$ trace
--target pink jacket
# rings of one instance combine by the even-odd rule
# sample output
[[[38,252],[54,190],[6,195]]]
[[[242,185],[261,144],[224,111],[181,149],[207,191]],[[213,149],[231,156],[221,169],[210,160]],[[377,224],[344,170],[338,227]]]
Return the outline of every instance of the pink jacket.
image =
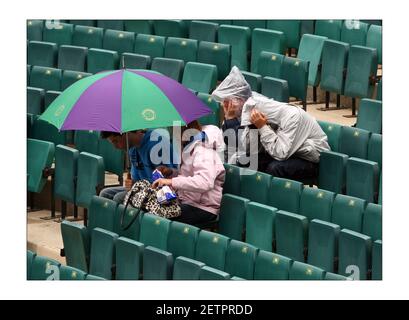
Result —
[[[206,133],[208,140],[205,144],[200,141],[196,141],[186,147],[183,151],[182,158],[182,162],[178,176],[172,179],[172,186],[177,190],[179,198],[182,202],[218,215],[221,203],[223,186],[225,178],[225,170],[221,158],[219,154],[224,146],[223,137],[220,129],[212,125],[208,126],[203,126],[202,130]]]

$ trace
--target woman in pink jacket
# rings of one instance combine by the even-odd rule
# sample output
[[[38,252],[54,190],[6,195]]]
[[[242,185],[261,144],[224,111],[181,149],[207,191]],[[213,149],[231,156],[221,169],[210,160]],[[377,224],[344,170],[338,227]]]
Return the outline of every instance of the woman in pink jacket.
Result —
[[[196,132],[187,143],[183,143],[182,160],[178,175],[172,178],[165,178],[156,180],[153,184],[154,188],[166,185],[171,187],[177,191],[178,197],[181,203],[181,216],[172,220],[195,225],[200,225],[215,220],[219,212],[222,197],[222,193],[225,176],[225,170],[219,153],[224,144],[223,137],[221,131],[218,127],[210,125],[201,127],[197,121],[193,121],[186,127],[182,129],[182,137],[187,128]],[[172,173],[169,168],[163,168],[162,172],[165,177],[171,177]]]

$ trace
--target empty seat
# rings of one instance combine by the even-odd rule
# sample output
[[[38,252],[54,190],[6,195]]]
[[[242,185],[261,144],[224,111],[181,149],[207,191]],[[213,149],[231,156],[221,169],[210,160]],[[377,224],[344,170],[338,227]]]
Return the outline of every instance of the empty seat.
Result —
[[[363,214],[366,205],[366,201],[361,199],[349,196],[338,194],[335,198],[332,208],[332,222],[338,225],[343,229],[345,228],[357,232],[361,232],[362,228]]]
[[[87,67],[87,72],[92,73],[97,73],[103,71],[114,70],[118,68],[118,64],[119,60],[118,53],[114,51],[99,49],[95,49],[93,48],[88,50]]]
[[[87,47],[82,47],[66,45],[62,45],[59,49],[58,60],[58,69],[77,71],[81,71],[81,72],[85,71],[87,52]]]
[[[275,218],[277,210],[276,208],[254,202],[250,202],[247,206],[246,219],[246,242],[255,246],[261,249],[261,250],[272,251],[273,247],[272,245],[275,237],[274,230],[275,232]]]
[[[55,67],[57,64],[57,44],[53,43],[34,41],[30,41],[28,45],[27,59],[27,63],[34,66]]]
[[[282,79],[287,80],[288,84],[289,92],[289,96],[294,97],[302,101],[304,110],[306,110],[307,93],[308,83],[309,66],[309,62],[295,58],[285,57],[283,61],[282,70]]]
[[[301,36],[305,34],[314,34],[315,26],[315,20],[307,20],[303,19],[302,21],[301,19],[300,32]]]
[[[231,60],[231,54],[230,45],[226,44],[210,42],[202,41],[199,44],[197,56],[197,61],[203,63],[212,64],[217,66],[218,80],[222,80],[229,74],[231,65],[230,58]]]
[[[289,91],[288,82],[285,80],[275,78],[271,77],[264,77],[262,81],[262,86],[261,93],[264,95],[277,101],[289,103]]]
[[[146,55],[150,56],[152,58],[159,57],[163,57],[164,53],[165,42],[165,38],[161,36],[148,35],[144,34],[137,34],[135,42],[134,52],[139,54]]]
[[[340,231],[339,242],[339,269],[338,273],[345,276],[353,276],[354,279],[367,280],[367,272],[369,268],[371,251],[371,238],[356,232],[345,229]]]
[[[249,69],[248,62],[248,56],[250,49],[250,35],[251,33],[250,28],[242,26],[226,25],[222,24],[219,28],[218,33],[218,42],[228,44],[231,46],[231,66],[237,66],[241,71],[245,71]]]
[[[172,254],[154,247],[148,246],[144,248],[143,265],[143,280],[168,280],[172,279],[173,269],[173,263],[174,259]]]
[[[320,154],[319,171],[319,175],[318,184],[319,188],[337,193],[344,193],[346,186],[346,167],[348,159],[347,155],[335,152],[329,151],[324,151]]]
[[[103,158],[86,152],[81,152],[78,158],[78,169],[76,191],[76,205],[81,207],[88,208],[94,195],[98,194],[100,189],[104,186],[104,181],[105,177]]]
[[[98,153],[99,133],[95,131],[77,130],[78,131],[75,131],[74,140],[75,148],[81,152],[86,152],[97,155]]]
[[[133,32],[136,34],[140,34],[138,33],[145,34],[153,34],[153,24],[151,20],[125,20],[124,23],[124,30],[126,31]]]
[[[304,185],[300,182],[282,178],[278,178],[274,177],[271,181],[271,184],[268,196],[269,201],[268,204],[278,209],[295,213],[299,213],[299,206],[301,194]]]
[[[115,248],[118,237],[118,235],[112,232],[100,228],[96,228],[92,230],[92,241],[91,245],[90,266],[89,270],[91,274],[108,279],[112,279],[112,267],[115,263]]]
[[[218,24],[210,22],[204,21],[199,21],[195,20],[190,22],[189,33],[189,38],[191,39],[195,39],[201,41],[203,41],[216,42],[217,38],[217,36]]]
[[[256,258],[254,270],[254,280],[289,280],[289,272],[292,262],[292,260],[286,257],[273,253],[261,250],[260,250]]]
[[[382,241],[380,240],[376,240],[373,245],[372,258],[372,280],[382,280],[382,252]]]
[[[118,175],[118,179],[120,182],[123,180],[123,176],[125,160],[125,154],[123,150],[117,149],[108,141],[105,139],[99,139],[98,146],[98,150],[97,154],[104,158],[104,162],[105,170],[112,173]]]
[[[184,20],[154,20],[153,22],[154,26],[154,30],[156,35],[167,37],[173,37],[171,36],[183,38],[187,36],[187,27]]]
[[[50,68],[37,66],[33,66],[30,76],[30,86],[33,87],[42,88],[46,90],[50,90],[59,91],[60,89],[60,83],[62,75],[62,71],[59,69]]]
[[[366,46],[366,40],[367,36],[368,24],[367,23],[356,20],[345,20],[342,27],[341,32],[341,41],[344,42],[348,43],[351,45]]]
[[[240,240],[242,239],[242,234],[244,229],[245,223],[246,210],[249,200],[241,197],[229,194],[224,194],[222,200],[221,205],[221,209],[219,215],[219,225],[218,229],[219,233],[227,236],[233,239]]]
[[[27,113],[33,114],[34,115],[38,115],[42,113],[44,109],[44,99],[45,93],[44,89],[31,87],[27,87]]]
[[[151,60],[150,56],[146,55],[130,53],[125,53],[121,55],[121,60],[120,64],[121,68],[132,69],[148,69],[150,68]]]
[[[255,28],[265,28],[266,26],[266,20],[246,20],[236,19],[231,21],[233,25],[244,26],[250,28],[251,30]]]
[[[342,126],[338,124],[329,122],[322,121],[318,121],[319,124],[322,130],[324,131],[328,138],[328,143],[330,146],[332,151],[338,152],[339,150],[339,143],[341,132],[341,130]]]
[[[70,25],[71,24],[85,26],[92,26],[92,27],[96,26],[96,20],[69,20]]]
[[[156,71],[179,82],[182,79],[183,69],[184,64],[183,60],[164,58],[154,58],[152,62],[152,64],[151,69]]]
[[[346,194],[356,197],[361,198],[369,202],[374,202],[376,198],[376,194],[378,190],[379,168],[377,163],[372,161],[355,158],[349,158],[347,163],[346,178]]]
[[[318,35],[327,37],[330,39],[339,41],[341,38],[341,36],[342,20],[316,20],[315,27],[315,34]]]
[[[378,64],[382,64],[382,26],[374,25],[370,25],[367,33],[366,46],[368,47],[375,48],[377,51],[377,62]]]
[[[64,266],[62,265],[59,270],[60,270],[60,279],[58,280],[68,281],[85,280],[86,276],[86,273],[83,271],[82,270],[67,266]]]
[[[82,79],[88,76],[93,75],[91,73],[81,72],[66,70],[64,70],[62,75],[61,84],[61,90],[63,91],[77,81]]]
[[[195,62],[197,59],[198,41],[193,39],[187,39],[181,38],[169,37],[166,42],[164,54],[165,58],[169,58],[182,60],[186,63],[190,61]]]
[[[177,257],[174,264],[173,275],[173,280],[199,280],[202,267],[206,266],[205,265],[204,263],[191,259],[184,257]]]
[[[115,30],[109,30],[109,29],[105,31],[103,39],[103,49],[115,51],[120,55],[125,52],[132,53],[134,48],[135,34],[132,32],[121,31]]]
[[[55,152],[55,161],[54,184],[54,196],[58,199],[71,203],[75,203],[75,194],[77,174],[78,160],[79,154],[78,150],[65,146],[61,145],[57,145]]]
[[[281,78],[283,59],[284,61],[284,55],[272,52],[266,51],[262,51],[260,54],[257,69],[257,73],[264,77],[268,77],[267,76],[275,78]]]
[[[27,176],[28,174],[27,190],[30,192],[40,193],[43,189],[46,183],[47,179],[46,171],[51,167],[53,161],[55,149],[53,143],[32,139],[27,139]]]
[[[243,197],[262,204],[268,204],[268,194],[272,178],[271,175],[261,172],[254,171],[249,169],[242,169],[241,174],[240,186],[241,194]]]
[[[43,31],[43,41],[48,42],[55,43],[58,45],[70,45],[72,44],[73,32],[73,25],[71,24],[62,23],[50,24],[50,26],[47,26],[47,22],[46,25]]]
[[[351,157],[355,157],[363,159],[367,159],[368,144],[369,142],[370,132],[362,129],[345,126],[344,125],[341,129],[340,141],[339,146],[339,152],[347,155]]]
[[[335,195],[334,193],[329,191],[320,189],[312,188],[304,188],[300,200],[300,208],[299,213],[304,216],[308,218],[309,222],[310,220],[317,219],[325,221],[331,221],[331,213],[333,202]]]
[[[102,48],[103,42],[103,29],[94,27],[83,26],[77,25],[74,30],[72,44],[75,46],[81,46],[91,48]]]
[[[357,120],[356,127],[362,129],[369,131],[373,133],[378,133],[378,134],[382,133],[382,102],[377,100],[367,99],[362,99],[360,103],[358,115]]]
[[[252,35],[252,39],[251,64],[251,71],[257,73],[259,69],[258,66],[258,62],[262,51],[266,51],[280,54],[284,54],[285,50],[285,37],[283,32],[270,30],[258,29],[254,29]]]
[[[230,240],[225,236],[204,230],[202,230],[199,234],[197,241],[196,248],[195,259],[204,263],[208,266],[221,270],[224,270],[225,264],[225,259],[227,247]]]
[[[347,277],[340,275],[328,272],[325,275],[325,280],[330,281],[347,281],[348,279]]]
[[[31,274],[32,264],[34,259],[36,255],[37,254],[29,250],[27,250],[27,270],[26,268],[27,274],[27,279],[25,280],[30,280],[31,278]]]
[[[52,103],[61,93],[61,91],[58,91],[48,90],[45,95],[45,109],[47,109]]]
[[[54,143],[56,145],[61,144],[65,144],[66,142],[66,132],[64,131],[60,131],[55,127],[49,123],[45,121],[36,118],[33,120],[32,131],[32,137],[35,139],[47,141]]]
[[[258,74],[244,71],[241,71],[241,72],[244,77],[246,81],[250,86],[252,91],[259,92],[261,92],[261,90],[262,76]]]
[[[175,221],[170,224],[168,237],[167,250],[173,254],[175,258],[181,256],[194,259],[195,255],[196,243],[197,239],[200,229],[196,227],[186,224]]]
[[[229,245],[227,250],[226,257],[225,271],[233,276],[237,276],[245,279],[250,280],[254,278],[254,264],[258,249],[250,245],[236,240],[232,240]]]
[[[122,204],[119,204],[116,209],[115,215],[114,226],[114,232],[120,236],[125,237],[132,240],[139,241],[140,230],[141,222],[144,215],[141,211],[139,215],[132,224],[127,230],[123,230],[121,226],[121,218],[123,211],[126,207]],[[123,226],[127,226],[134,217],[135,213],[136,215],[139,210],[129,205],[124,215],[123,222]]]
[[[212,268],[207,266],[203,266],[200,272],[199,280],[226,280],[230,279],[230,275],[227,273],[217,269]]]
[[[315,219],[310,222],[309,227],[308,252],[308,263],[323,269],[324,270],[330,272],[335,272],[334,267],[335,259],[338,255],[338,242],[340,229],[339,225]]]
[[[97,20],[97,26],[104,29],[123,30],[124,28],[124,24],[123,20]]]
[[[64,247],[64,251],[67,265],[81,270],[88,273],[88,268],[90,248],[90,234],[85,226],[72,222],[65,220],[61,224],[61,233]]]
[[[298,261],[304,261],[304,250],[307,244],[308,226],[308,221],[306,217],[296,214],[280,210],[276,214],[275,224],[276,248],[277,253]]]
[[[314,280],[323,280],[325,275],[325,271],[321,269],[314,266],[299,262],[295,261],[291,267],[289,277],[290,280]]]
[[[185,66],[183,74],[182,83],[185,86],[195,91],[199,92],[208,93],[215,88],[217,80],[217,67],[214,65],[192,62],[188,62]]]
[[[382,240],[382,206],[377,204],[369,203],[366,208],[364,213],[363,222],[362,233],[371,237],[373,241]]]
[[[93,196],[90,203],[89,210],[89,217],[88,228],[91,230],[98,227],[102,229],[115,232],[114,227],[115,215],[118,203],[115,202],[115,201],[97,196]]]
[[[59,270],[60,264],[58,261],[42,256],[36,255],[33,260],[31,270],[30,276],[29,280],[59,280]]]
[[[382,168],[382,135],[380,134],[376,134],[372,133],[369,141],[368,148],[368,160],[370,160],[378,163],[379,169],[380,171]]]
[[[286,38],[286,46],[289,48],[294,48],[298,49],[299,48],[300,40],[300,20],[267,20],[267,26],[266,24],[267,29],[269,29],[283,32]]]
[[[27,23],[27,40],[33,41],[31,40],[38,41],[42,41],[42,37],[44,25],[44,21],[42,20],[28,20]]]
[[[212,113],[202,117],[199,120],[201,125],[214,125],[218,127],[219,127],[220,120],[219,109],[219,103],[212,98],[210,94],[204,93],[200,93],[199,91],[198,96],[198,98],[202,100],[212,111]]]
[[[240,185],[241,175],[241,171],[240,167],[233,165],[225,163],[224,165],[225,169],[225,181],[223,187],[223,193],[233,194],[238,196],[241,194]]]
[[[116,241],[116,280],[139,280],[142,272],[142,266],[144,246],[143,244],[133,240],[121,237]]]
[[[140,236],[140,241],[147,246],[152,246],[159,249],[163,250],[167,250],[167,244],[168,234],[170,226],[170,220],[165,219],[151,214],[145,214],[142,219],[141,225]]]

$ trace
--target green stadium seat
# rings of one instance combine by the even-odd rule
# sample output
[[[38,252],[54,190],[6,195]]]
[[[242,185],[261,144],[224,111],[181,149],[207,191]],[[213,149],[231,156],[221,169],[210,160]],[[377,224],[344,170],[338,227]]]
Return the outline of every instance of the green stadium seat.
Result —
[[[382,79],[380,79],[380,81],[378,83],[377,87],[376,100],[382,101]]]
[[[362,233],[371,237],[373,241],[382,240],[382,206],[377,204],[369,203],[366,208],[364,213],[363,222]]]
[[[266,51],[281,54],[285,54],[285,36],[283,32],[270,30],[260,29],[254,29],[252,35],[252,39],[251,64],[251,72],[255,72],[258,73],[258,62],[262,51]]]
[[[105,177],[103,158],[99,156],[84,152],[81,152],[78,158],[78,169],[76,189],[76,205],[80,207],[88,208],[91,202],[93,196],[100,192],[96,189],[100,189],[104,185],[104,181]]]
[[[29,280],[57,280],[59,279],[58,275],[60,264],[58,261],[42,256],[36,255],[32,263],[31,272]]]
[[[334,40],[339,41],[341,38],[342,20],[316,20],[315,27],[315,34],[320,36],[324,36],[332,40]]]
[[[86,273],[83,271],[79,269],[74,268],[69,266],[63,266],[63,264],[60,268],[60,280],[65,281],[76,281],[85,280],[86,276]]]
[[[241,71],[241,72],[244,77],[246,81],[250,86],[252,91],[259,92],[260,94],[261,90],[262,76],[258,74],[244,71]]]
[[[33,261],[37,254],[29,250],[27,250],[27,270],[26,268],[27,274],[27,280],[30,280],[31,278],[31,272]]]
[[[262,250],[271,251],[273,250],[273,241],[275,237],[274,230],[275,232],[275,218],[277,210],[276,208],[254,202],[250,202],[247,206],[246,219],[246,242],[257,247]]]
[[[347,155],[351,157],[355,157],[363,159],[367,158],[368,145],[370,136],[370,132],[362,129],[345,126],[341,128],[340,140],[339,145],[339,152]]]
[[[309,67],[309,62],[298,59],[297,58],[285,57],[283,61],[282,70],[282,74],[281,78],[288,81],[288,85],[289,91],[289,96],[294,97],[302,101],[304,110],[306,110],[308,81]]]
[[[28,20],[27,23],[27,40],[34,41],[42,41],[42,37],[44,25],[44,21],[42,20]]]
[[[141,224],[140,235],[140,241],[147,246],[152,246],[159,249],[163,250],[167,250],[167,242],[171,221],[151,214],[144,214]]]
[[[284,55],[272,52],[266,51],[262,51],[259,56],[258,64],[257,69],[257,73],[264,77],[271,77],[280,79],[282,74],[282,66],[284,58]]]
[[[229,237],[232,239],[241,240],[245,224],[246,212],[247,205],[250,200],[235,195],[229,194],[224,194],[222,200],[221,205],[221,209],[219,215],[219,224],[218,229],[219,233]]]
[[[194,259],[195,255],[196,243],[200,229],[196,227],[186,224],[175,221],[170,224],[168,236],[167,250],[174,255],[175,258],[181,256]]]
[[[344,154],[330,151],[323,151],[320,155],[319,169],[318,186],[322,189],[331,191],[335,193],[344,193],[346,186],[346,167],[348,159],[348,156]]]
[[[373,245],[372,258],[372,280],[382,280],[382,252],[382,241],[380,240],[376,240]]]
[[[382,171],[380,174],[379,182],[379,186],[378,199],[377,203],[381,205],[382,203]]]
[[[72,24],[60,23],[55,25],[55,27],[49,28],[47,26],[47,22],[46,25],[44,29],[43,30],[43,41],[48,42],[55,43],[58,45],[71,45],[72,43],[73,33],[73,29],[74,29]]]
[[[115,263],[115,256],[116,244],[118,237],[118,235],[112,232],[99,228],[94,228],[91,233],[92,240],[91,247],[90,261],[90,265],[89,269],[91,274],[108,279],[112,279],[112,268]]]
[[[294,213],[298,213],[301,194],[303,189],[303,184],[300,182],[282,178],[272,177],[271,183],[268,195],[269,200],[268,205],[282,210]]]
[[[350,273],[347,267],[353,266],[357,266],[359,273],[359,279],[362,280],[367,280],[367,272],[369,268],[371,251],[371,238],[365,235],[352,231],[346,229],[342,229],[340,233],[339,240],[339,267],[338,274],[346,276],[350,276],[351,271]],[[354,274],[356,278],[358,275]]]
[[[228,44],[231,46],[231,66],[236,66],[242,71],[246,71],[249,69],[248,60],[248,55],[250,51],[250,36],[251,32],[250,28],[241,26],[225,25],[224,24],[219,27],[218,34],[218,42]]]
[[[213,20],[206,20],[204,21],[208,21],[219,24],[220,25],[224,24],[227,25],[231,25],[233,22],[233,20],[217,20],[211,19]]]
[[[181,20],[154,20],[153,22],[155,34],[160,36],[169,37],[173,37],[186,38],[187,36],[187,27],[185,21]]]
[[[175,259],[175,260],[173,272],[173,280],[199,280],[202,267],[206,266],[205,265],[204,263],[184,257],[179,257]]]
[[[184,64],[183,60],[174,59],[166,58],[154,58],[152,62],[152,64],[151,69],[160,73],[179,82],[181,81],[182,77]]]
[[[273,253],[261,250],[260,250],[256,258],[254,272],[254,280],[289,280],[289,272],[292,262],[292,260],[286,257]]]
[[[382,64],[382,26],[374,25],[370,25],[367,34],[366,44],[364,44],[368,47],[375,48],[377,51],[378,64]]]
[[[217,66],[218,80],[222,80],[229,74],[231,66],[231,52],[230,45],[226,44],[210,42],[202,41],[199,44],[197,56],[197,61],[203,63],[212,64]]]
[[[196,250],[195,259],[204,263],[208,266],[220,270],[224,270],[226,252],[230,239],[225,236],[204,230],[202,230],[199,234],[196,245]]]
[[[173,261],[174,263],[173,255],[170,253],[151,246],[147,246],[144,250],[143,261],[143,280],[168,280],[172,279],[173,269]]]
[[[241,192],[240,187],[241,173],[241,169],[237,166],[225,163],[224,165],[225,169],[225,182],[223,186],[223,193],[227,193],[240,196]]]
[[[48,90],[45,94],[45,109],[47,109],[51,104],[61,93],[61,91],[56,91]]]
[[[84,26],[95,27],[97,22],[95,21],[97,20],[69,20],[69,22],[70,24]]]
[[[64,70],[62,75],[61,84],[61,90],[63,91],[77,81],[82,79],[88,76],[93,75],[91,73],[81,72],[66,70]]]
[[[289,103],[289,91],[288,82],[285,80],[275,78],[271,77],[264,77],[262,81],[261,92],[264,95],[277,101]]]
[[[115,30],[109,30],[105,30],[103,41],[103,49],[115,51],[120,55],[125,52],[132,53],[134,48],[135,36],[134,32],[121,31]]]
[[[97,26],[104,29],[123,30],[124,30],[124,21],[122,20],[97,20]]]
[[[144,249],[144,244],[138,242],[127,238],[120,237],[116,243],[116,280],[138,280],[141,278],[142,270],[143,253]]]
[[[38,66],[33,66],[30,76],[30,86],[45,89],[46,91],[49,90],[60,91],[60,84],[62,75],[62,71],[58,69],[51,68]]]
[[[324,131],[328,138],[328,143],[330,146],[332,151],[337,152],[339,151],[339,143],[341,131],[342,126],[338,124],[329,122],[322,121],[318,121],[319,124],[322,130]]]
[[[55,149],[53,144],[49,142],[32,139],[27,139],[27,172],[28,176],[27,189],[30,192],[40,193],[43,189],[46,183],[47,179],[47,175],[45,175],[45,171],[51,167],[53,161]]]
[[[298,261],[304,261],[304,252],[307,244],[308,228],[308,221],[306,217],[296,214],[280,210],[276,213],[275,226],[276,243],[277,253]]]
[[[59,49],[58,60],[58,69],[77,71],[81,72],[85,71],[87,52],[87,47],[82,47],[66,45],[62,45]]]
[[[85,226],[67,220],[63,220],[61,224],[61,233],[63,241],[64,249],[65,256],[67,265],[81,270],[88,273],[88,268],[90,248],[90,233]]]
[[[212,113],[208,115],[204,116],[199,119],[201,125],[214,125],[218,127],[219,127],[220,122],[219,109],[219,103],[213,99],[212,99],[211,95],[210,95],[206,93],[202,93],[198,92],[198,98],[202,100],[212,111]]]
[[[146,55],[130,53],[123,53],[121,57],[121,62],[120,64],[121,68],[132,69],[149,69],[151,64],[151,60],[150,56]]]
[[[135,45],[134,52],[140,54],[144,55],[148,55],[152,58],[159,57],[163,57],[164,53],[165,41],[165,37],[159,36],[150,35],[142,34],[137,34],[135,41]]]
[[[358,197],[365,200],[369,202],[373,202],[376,198],[376,194],[378,190],[379,168],[377,163],[372,161],[355,158],[349,158],[347,163],[346,178],[346,194],[351,196]]]
[[[216,42],[217,40],[217,36],[218,24],[210,22],[194,20],[190,22],[189,33],[189,38],[191,39],[195,39],[201,41]]]
[[[97,155],[98,154],[99,134],[97,131],[93,131],[77,130],[76,132],[75,130],[74,140],[74,144],[77,150],[81,152],[86,152]]]
[[[205,267],[202,267],[199,278],[201,280],[228,280],[230,279],[230,275],[227,273],[207,266],[203,266]]]
[[[236,20],[232,20],[232,24],[235,25],[240,26],[244,26],[249,28],[252,30],[256,28],[262,28],[262,29],[266,28],[266,20],[242,20],[234,19]]]
[[[368,24],[357,20],[345,20],[342,27],[341,32],[341,41],[347,43],[351,45],[366,46],[367,34],[368,28]]]
[[[328,272],[325,275],[325,280],[330,281],[347,281],[348,279],[347,277],[340,275]]]
[[[114,227],[116,210],[118,205],[115,201],[97,196],[93,196],[90,203],[89,210],[89,219],[88,226],[89,230],[93,230],[95,228],[100,228],[109,231],[115,232]]]
[[[324,280],[325,272],[325,271],[321,269],[311,265],[295,261],[292,265],[290,270],[289,279],[292,280],[296,280],[300,281],[309,280],[315,281],[320,280]]]
[[[77,46],[81,46],[91,48],[102,48],[103,42],[103,29],[94,27],[83,26],[77,25],[74,29],[72,45]]]
[[[244,279],[251,280],[254,278],[254,265],[258,250],[257,248],[246,243],[234,240],[231,241],[227,249],[226,257],[225,272],[229,273],[230,275],[240,277]]]
[[[193,39],[187,39],[181,38],[169,37],[166,42],[164,54],[166,58],[178,59],[182,60],[186,63],[190,61],[193,62],[197,61],[198,41]]]
[[[331,222],[337,224],[343,229],[348,229],[357,232],[361,232],[362,228],[363,215],[366,205],[366,201],[361,199],[349,196],[338,194],[335,198],[332,208],[332,217]]]
[[[124,23],[124,30],[126,31],[133,32],[136,34],[140,34],[138,33],[145,34],[153,34],[153,24],[151,20],[125,20]]]
[[[58,199],[71,203],[75,203],[75,193],[77,173],[78,160],[79,154],[78,150],[65,146],[61,145],[57,145],[55,151],[55,161],[54,184],[54,196]]]
[[[334,265],[335,259],[338,255],[338,242],[340,229],[339,225],[315,219],[310,222],[309,227],[308,252],[308,263],[329,272],[334,272]]]
[[[208,93],[216,87],[217,77],[217,68],[215,65],[207,64],[192,62],[188,62],[185,66],[183,74],[182,83],[185,86],[195,91],[199,92]]]
[[[33,66],[54,67],[57,65],[57,44],[53,43],[34,41],[30,41],[28,45],[27,59],[27,63]]]
[[[241,192],[241,196],[250,200],[256,202],[263,204],[268,204],[268,196],[269,190],[271,183],[272,177],[268,174],[248,169],[242,169],[241,173],[240,188]]]
[[[98,146],[98,150],[97,154],[101,156],[104,160],[105,170],[112,173],[117,174],[120,183],[123,179],[123,174],[125,165],[125,153],[121,150],[115,148],[110,142],[105,139],[99,139]]]
[[[287,45],[285,45],[289,48],[294,48],[298,49],[299,48],[300,40],[300,20],[267,20],[267,26],[266,24],[267,29],[269,29],[283,32],[286,37],[286,41]]]
[[[302,21],[301,19],[300,32],[301,36],[305,34],[314,34],[315,28],[315,20],[307,20],[303,19]]]
[[[31,69],[31,65],[27,65],[27,74],[26,81],[27,85],[28,85],[30,77]]]
[[[95,49],[93,48],[88,50],[87,65],[87,72],[92,73],[97,73],[103,71],[113,70],[118,69],[118,65],[119,61],[118,53],[114,51],[99,49]]]
[[[362,129],[369,131],[373,133],[382,134],[382,102],[377,100],[367,99],[362,99],[360,103],[358,115],[357,120],[356,127]]]
[[[32,136],[34,139],[52,142],[56,145],[61,144],[65,144],[66,140],[66,132],[64,131],[61,132],[55,127],[49,123],[45,121],[39,120],[36,117],[33,121],[32,132]]]
[[[300,200],[300,208],[299,213],[304,216],[308,218],[309,221],[316,219],[327,221],[331,221],[331,212],[334,199],[335,195],[333,192],[325,190],[313,188],[308,187],[303,189]]]
[[[87,281],[103,281],[107,280],[107,279],[100,277],[88,274],[85,279]]]
[[[44,101],[45,93],[44,89],[31,87],[27,87],[27,113],[29,113],[35,115],[39,115],[43,112],[44,108]]]
[[[35,115],[28,113],[27,114],[27,138],[32,138],[33,134],[32,133],[33,124],[35,116]]]

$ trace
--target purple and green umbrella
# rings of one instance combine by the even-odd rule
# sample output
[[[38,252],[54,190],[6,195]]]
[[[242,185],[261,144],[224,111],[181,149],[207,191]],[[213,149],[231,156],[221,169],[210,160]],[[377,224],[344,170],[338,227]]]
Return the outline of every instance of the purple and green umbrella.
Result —
[[[210,108],[188,89],[176,81],[156,72],[145,70],[124,69],[120,70],[102,72],[85,78],[74,83],[58,96],[42,115],[39,119],[49,122],[60,130],[83,130],[110,131],[122,133],[139,129],[159,128],[173,126],[175,121],[180,121],[184,125],[212,112]]]

